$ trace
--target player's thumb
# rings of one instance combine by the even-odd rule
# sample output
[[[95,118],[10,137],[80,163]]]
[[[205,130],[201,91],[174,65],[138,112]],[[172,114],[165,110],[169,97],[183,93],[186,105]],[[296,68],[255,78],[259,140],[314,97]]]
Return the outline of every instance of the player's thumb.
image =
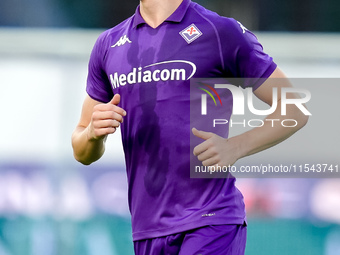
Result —
[[[120,101],[120,95],[119,94],[115,94],[114,96],[109,103],[110,104],[118,105]]]
[[[195,136],[200,138],[206,140],[212,137],[214,134],[210,132],[204,132],[206,131],[197,130],[195,127],[194,129],[193,127],[192,132]]]

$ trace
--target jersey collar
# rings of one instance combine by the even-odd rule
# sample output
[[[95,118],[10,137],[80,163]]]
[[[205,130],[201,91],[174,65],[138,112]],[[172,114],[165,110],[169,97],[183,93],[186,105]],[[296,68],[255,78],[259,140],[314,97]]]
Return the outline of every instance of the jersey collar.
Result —
[[[175,11],[172,15],[165,20],[165,22],[181,22],[191,2],[191,0],[183,0],[183,1],[180,5]],[[140,13],[140,6],[138,6],[136,10],[134,19],[133,26],[134,28],[138,26],[139,25],[144,24],[146,23],[142,17]]]

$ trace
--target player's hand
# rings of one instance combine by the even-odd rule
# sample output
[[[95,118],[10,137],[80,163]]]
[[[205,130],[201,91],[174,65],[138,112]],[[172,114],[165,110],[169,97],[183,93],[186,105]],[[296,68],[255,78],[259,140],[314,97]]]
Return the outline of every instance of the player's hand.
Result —
[[[226,139],[213,133],[198,130],[194,127],[191,132],[196,136],[204,140],[203,142],[195,147],[193,152],[196,157],[202,162],[203,166],[230,166],[234,164],[239,158],[237,146],[231,139]]]
[[[113,134],[117,129],[123,121],[123,117],[126,116],[126,111],[118,106],[120,99],[120,95],[116,94],[109,103],[103,104],[97,104],[95,107],[94,105],[91,121],[88,127],[88,140],[97,140],[105,138],[109,134]]]

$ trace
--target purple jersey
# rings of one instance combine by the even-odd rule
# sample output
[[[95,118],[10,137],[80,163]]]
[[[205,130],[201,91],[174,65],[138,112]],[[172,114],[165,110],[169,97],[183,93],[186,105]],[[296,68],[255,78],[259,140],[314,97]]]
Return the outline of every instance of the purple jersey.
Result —
[[[189,0],[184,0],[175,12],[163,23],[155,29],[146,24],[137,8],[135,15],[100,35],[95,45],[90,58],[87,91],[90,97],[101,102],[109,102],[115,93],[121,94],[120,106],[128,112],[121,126],[122,137],[126,163],[129,189],[129,205],[132,217],[133,240],[138,240],[168,235],[207,225],[232,224],[242,224],[245,220],[245,210],[242,196],[235,186],[235,179],[190,179],[190,157],[193,153],[190,149],[190,78],[233,77],[269,77],[276,67],[271,58],[264,53],[255,36],[235,20],[220,16]],[[259,84],[247,84],[246,86],[259,86]]]

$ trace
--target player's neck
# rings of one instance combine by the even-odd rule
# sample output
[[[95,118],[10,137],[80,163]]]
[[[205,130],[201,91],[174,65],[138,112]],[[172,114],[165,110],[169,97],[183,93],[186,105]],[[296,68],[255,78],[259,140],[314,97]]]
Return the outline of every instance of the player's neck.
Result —
[[[147,24],[154,28],[158,27],[163,22],[176,10],[183,0],[141,0],[140,3],[140,12],[143,18]]]

